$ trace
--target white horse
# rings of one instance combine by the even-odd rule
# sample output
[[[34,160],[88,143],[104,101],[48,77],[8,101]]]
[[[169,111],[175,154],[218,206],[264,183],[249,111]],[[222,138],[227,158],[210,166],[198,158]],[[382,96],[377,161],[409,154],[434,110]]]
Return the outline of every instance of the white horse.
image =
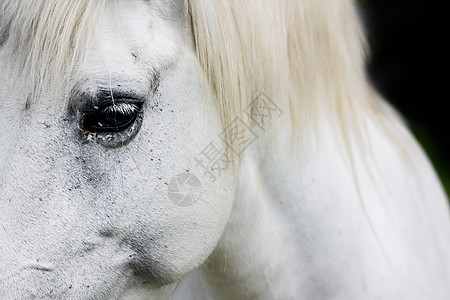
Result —
[[[244,1],[164,0],[30,1],[0,0],[0,299],[151,299],[155,298],[189,299],[450,299],[450,222],[446,196],[425,155],[395,113],[368,85],[364,75],[363,46],[358,19],[351,0],[276,0]]]

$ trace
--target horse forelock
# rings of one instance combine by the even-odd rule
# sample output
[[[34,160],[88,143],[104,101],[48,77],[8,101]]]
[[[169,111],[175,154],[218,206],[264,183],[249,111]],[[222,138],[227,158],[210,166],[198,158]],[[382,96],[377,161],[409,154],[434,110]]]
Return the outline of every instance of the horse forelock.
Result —
[[[67,88],[77,59],[82,59],[84,52],[94,35],[99,16],[106,0],[94,1],[83,0],[79,1],[59,1],[55,0],[35,1],[18,1],[8,0],[3,2],[1,9],[2,17],[0,21],[0,46],[11,62],[9,66],[13,67],[11,79],[12,88],[17,89],[18,85],[23,88],[28,87],[29,93],[36,96],[43,91],[59,90]]]

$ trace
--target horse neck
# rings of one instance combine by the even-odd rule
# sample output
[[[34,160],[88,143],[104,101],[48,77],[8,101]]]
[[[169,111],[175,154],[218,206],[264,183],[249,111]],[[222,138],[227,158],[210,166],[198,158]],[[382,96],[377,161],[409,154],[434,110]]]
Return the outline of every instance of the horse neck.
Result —
[[[244,159],[237,177],[234,204],[227,227],[221,240],[211,258],[211,263],[206,266],[208,280],[212,287],[213,299],[298,299],[303,295],[307,299],[318,296],[306,288],[301,290],[301,281],[305,285],[314,280],[328,277],[321,273],[315,264],[325,264],[331,247],[343,254],[350,250],[352,242],[345,245],[332,245],[324,240],[324,234],[332,240],[334,226],[339,227],[342,223],[336,213],[342,203],[338,198],[344,194],[356,196],[354,191],[337,191],[332,188],[338,186],[351,186],[352,178],[345,165],[344,156],[329,150],[338,148],[328,134],[323,136],[323,140],[311,141],[303,140],[302,143],[309,146],[300,149],[286,148],[285,137],[280,127],[273,131],[278,132],[275,145],[271,150],[258,148]],[[273,138],[268,138],[273,146]],[[333,257],[340,256],[334,252]]]
[[[335,138],[332,129],[324,127],[319,133],[319,138],[303,139],[300,149],[284,148],[282,129],[274,128],[278,134],[276,146],[269,151],[260,148],[244,159],[237,176],[234,204],[227,227],[222,238],[202,271],[207,281],[214,299],[324,299],[331,295],[349,298],[365,296],[368,287],[384,288],[388,297],[395,295],[395,288],[390,286],[396,279],[385,275],[395,268],[399,270],[394,276],[404,276],[404,283],[421,285],[429,280],[403,273],[407,268],[401,264],[417,259],[413,253],[406,252],[402,243],[398,241],[396,234],[402,230],[401,226],[421,226],[409,221],[417,218],[420,210],[411,210],[403,200],[418,196],[415,190],[399,196],[400,200],[386,197],[388,191],[383,186],[385,177],[389,176],[390,184],[406,191],[416,181],[404,182],[404,162],[389,137],[371,124],[368,132],[373,160],[366,160],[364,154],[355,154],[351,161],[342,143]],[[421,151],[405,131],[405,142],[419,161],[418,170],[425,177],[434,177],[433,173]],[[429,188],[429,196],[441,199],[440,207],[446,213],[445,200],[437,180]],[[416,242],[427,237],[433,229],[416,228],[424,235],[409,237]],[[436,212],[437,223],[448,225],[448,214]],[[403,219],[394,225],[390,221],[384,222],[389,213]],[[423,253],[432,257],[437,253],[424,246]],[[371,172],[366,169],[374,162],[381,163]],[[401,282],[396,286],[402,289],[408,288]],[[448,226],[444,226],[445,233],[450,233]],[[419,261],[417,273],[422,273]],[[377,171],[388,170],[386,174]],[[399,174],[389,174],[398,170]],[[439,264],[435,258],[433,263]],[[443,242],[448,244],[448,238]]]

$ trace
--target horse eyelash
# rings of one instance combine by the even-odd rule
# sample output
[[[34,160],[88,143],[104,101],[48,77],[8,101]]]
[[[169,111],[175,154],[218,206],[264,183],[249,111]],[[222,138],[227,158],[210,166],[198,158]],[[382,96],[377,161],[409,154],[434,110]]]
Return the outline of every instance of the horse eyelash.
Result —
[[[131,115],[139,112],[139,107],[135,104],[131,103],[117,102],[104,108],[100,111],[100,113],[109,114],[114,114]]]

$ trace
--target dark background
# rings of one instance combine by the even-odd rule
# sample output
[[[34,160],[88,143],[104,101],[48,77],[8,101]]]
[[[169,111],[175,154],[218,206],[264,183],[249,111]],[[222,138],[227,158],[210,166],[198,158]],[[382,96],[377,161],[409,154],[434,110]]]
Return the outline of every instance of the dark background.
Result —
[[[369,62],[367,67],[368,75],[373,84],[383,96],[395,106],[406,119],[410,128],[427,152],[439,174],[449,195],[450,189],[450,147],[448,131],[450,127],[449,109],[445,107],[448,97],[446,93],[448,89],[447,56],[449,52],[448,46],[444,46],[444,42],[449,40],[448,24],[448,12],[443,6],[442,1],[360,0],[359,5],[370,47]]]

